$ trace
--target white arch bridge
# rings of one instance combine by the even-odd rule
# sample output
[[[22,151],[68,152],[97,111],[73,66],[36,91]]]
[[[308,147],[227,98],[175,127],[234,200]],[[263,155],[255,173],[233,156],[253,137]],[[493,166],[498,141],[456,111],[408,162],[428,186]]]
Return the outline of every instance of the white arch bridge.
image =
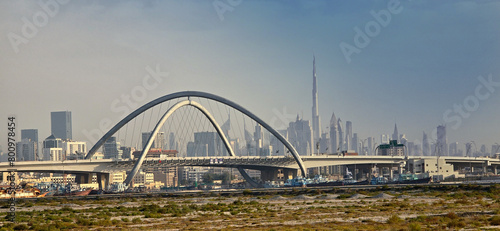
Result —
[[[274,179],[280,168],[285,178],[292,177],[298,174],[306,176],[306,169],[316,167],[353,164],[370,166],[376,164],[380,166],[392,166],[403,165],[406,161],[405,157],[398,156],[394,157],[388,156],[344,156],[331,155],[315,156],[301,156],[288,140],[264,121],[243,107],[225,98],[204,92],[192,91],[185,91],[171,94],[158,98],[140,107],[125,117],[100,138],[89,151],[84,160],[44,161],[30,161],[18,162],[12,167],[7,163],[0,163],[0,171],[69,173],[76,174],[80,182],[88,182],[91,173],[97,174],[101,187],[109,182],[109,174],[118,171],[130,171],[124,183],[129,185],[134,177],[140,169],[165,168],[175,166],[204,166],[237,168],[243,177],[254,186],[259,186],[243,169],[250,169],[261,170],[262,179]],[[210,124],[217,134],[227,155],[220,152],[218,156],[202,157],[176,157],[146,158],[147,155],[161,130],[174,113],[180,109],[185,107],[193,108],[202,114]],[[281,154],[283,156],[238,156],[233,149],[226,134],[214,117],[204,106],[192,98],[211,100],[240,112],[264,128],[286,148]],[[116,134],[120,129],[127,125],[141,114],[144,121],[145,112],[167,101],[171,102],[177,100],[174,104],[169,106],[166,111],[159,110],[158,119],[148,136],[143,140],[144,144],[137,159],[133,160],[111,159],[92,159],[97,151],[102,148],[106,141]],[[475,160],[483,166],[486,161],[489,165],[497,164],[494,160]],[[458,161],[457,163],[472,163],[471,159]]]
[[[185,91],[171,94],[158,98],[142,106],[129,114],[103,135],[89,151],[85,157],[85,160],[57,162],[52,161],[34,162],[16,162],[14,168],[9,168],[0,164],[0,171],[6,171],[9,169],[19,171],[48,172],[61,172],[63,167],[65,173],[77,173],[81,175],[84,173],[96,173],[105,175],[113,170],[125,170],[130,172],[124,182],[128,186],[139,170],[144,167],[148,167],[150,161],[146,157],[159,133],[169,118],[177,111],[182,108],[189,107],[197,109],[210,123],[220,139],[224,149],[229,156],[223,156],[227,163],[219,166],[224,167],[232,167],[237,168],[243,177],[254,186],[258,184],[245,172],[244,168],[253,169],[262,169],[266,166],[272,168],[273,164],[279,163],[277,166],[289,165],[289,161],[293,161],[298,168],[299,174],[306,175],[306,169],[298,152],[283,136],[264,121],[248,110],[238,104],[227,99],[213,94],[196,91]],[[228,139],[228,134],[224,134],[223,130],[212,114],[200,103],[192,99],[194,98],[200,98],[217,102],[239,112],[248,117],[256,123],[264,128],[282,144],[286,149],[289,156],[276,157],[270,158],[265,157],[261,159],[257,157],[238,157],[232,147]],[[140,115],[144,118],[145,112],[165,102],[171,102],[177,100],[175,104],[169,107],[162,115],[156,123],[147,140],[143,138],[143,143],[142,150],[137,160],[91,160],[98,150],[102,148],[106,141],[116,134],[119,130],[126,126]],[[188,161],[183,165],[205,166],[206,159],[198,158],[196,163]],[[271,160],[275,160],[266,165],[256,163],[262,163]],[[173,163],[174,159],[163,163]],[[182,159],[178,159],[177,165],[182,162]],[[134,120],[133,128],[137,127]],[[225,153],[218,153],[219,156]]]

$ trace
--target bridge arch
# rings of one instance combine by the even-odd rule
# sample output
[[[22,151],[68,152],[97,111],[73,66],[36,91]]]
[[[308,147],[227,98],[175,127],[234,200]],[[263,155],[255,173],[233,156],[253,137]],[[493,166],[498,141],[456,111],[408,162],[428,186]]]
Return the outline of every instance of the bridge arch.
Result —
[[[88,159],[92,157],[99,148],[101,148],[105,141],[117,132],[121,128],[137,116],[151,108],[161,103],[174,99],[186,97],[198,97],[213,100],[231,107],[246,115],[258,123],[266,129],[285,145],[285,146],[290,152],[297,163],[304,177],[306,176],[306,169],[301,158],[294,147],[278,132],[268,124],[254,114],[238,104],[225,98],[209,93],[197,91],[184,91],[166,95],[158,98],[140,107],[121,120],[102,137],[96,143],[89,151],[85,158]]]
[[[161,128],[169,117],[178,109],[184,106],[192,106],[198,109],[204,114],[214,127],[216,131],[222,140],[230,156],[235,156],[234,151],[230,145],[225,134],[223,132],[220,126],[210,113],[200,104],[194,101],[190,100],[185,100],[175,104],[167,110],[160,120],[156,125],[147,141],[146,145],[143,149],[141,153],[139,158],[135,164],[130,174],[128,174],[124,184],[129,185],[134,177],[138,172],[158,133]],[[246,172],[242,167],[238,167],[240,173],[252,186],[256,186],[259,184],[253,180]]]

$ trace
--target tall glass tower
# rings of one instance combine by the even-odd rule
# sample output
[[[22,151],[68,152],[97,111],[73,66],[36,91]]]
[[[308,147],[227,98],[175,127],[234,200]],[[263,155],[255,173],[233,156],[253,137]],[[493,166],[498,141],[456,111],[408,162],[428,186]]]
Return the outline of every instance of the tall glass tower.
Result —
[[[318,106],[318,102],[317,81],[316,74],[315,61],[315,57],[313,54],[313,86],[312,95],[313,99],[312,116],[312,124],[314,148],[319,141],[321,137],[320,122],[319,111]]]
[[[71,112],[69,111],[60,111],[58,112],[51,112],[51,133],[57,138],[59,138],[65,140],[71,140],[72,138],[72,123]]]

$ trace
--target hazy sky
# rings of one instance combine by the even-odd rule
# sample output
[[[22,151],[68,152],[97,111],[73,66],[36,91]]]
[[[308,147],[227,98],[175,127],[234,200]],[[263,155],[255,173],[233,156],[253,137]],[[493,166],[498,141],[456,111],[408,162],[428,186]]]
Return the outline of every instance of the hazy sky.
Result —
[[[500,59],[500,1],[340,1],[237,1],[69,1],[42,7],[38,1],[0,1],[0,114],[1,122],[0,143],[6,150],[6,124],[8,114],[17,116],[19,129],[38,128],[40,141],[50,136],[50,111],[70,110],[73,114],[73,137],[77,140],[86,140],[83,130],[97,129],[102,119],[110,119],[114,124],[122,118],[122,112],[113,109],[113,102],[124,105],[121,96],[139,92],[150,69],[161,72],[158,79],[148,78],[146,95],[133,102],[137,107],[163,95],[186,90],[205,91],[231,99],[268,121],[285,112],[294,116],[298,113],[310,121],[312,102],[312,57],[315,53],[319,90],[319,108],[323,128],[327,128],[332,112],[345,121],[353,121],[353,130],[362,138],[392,133],[395,121],[410,141],[421,141],[423,131],[430,133],[439,124],[447,124],[448,141],[466,142],[474,140],[478,145],[500,143]]]

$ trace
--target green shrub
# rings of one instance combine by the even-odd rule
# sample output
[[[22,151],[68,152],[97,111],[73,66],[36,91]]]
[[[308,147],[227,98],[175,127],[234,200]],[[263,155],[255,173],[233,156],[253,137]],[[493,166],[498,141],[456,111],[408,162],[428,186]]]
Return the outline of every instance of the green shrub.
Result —
[[[15,230],[27,230],[29,229],[28,225],[24,224],[20,224],[16,225],[12,228]]]
[[[420,231],[421,229],[421,227],[419,223],[411,222],[413,223],[411,223],[408,225],[409,231]]]
[[[496,215],[497,216],[494,216],[489,219],[490,221],[490,225],[492,225],[496,226],[500,225],[500,216]]]
[[[137,217],[135,218],[131,221],[135,224],[141,223],[143,221],[139,218]]]
[[[388,224],[398,224],[402,222],[403,222],[403,218],[402,220],[399,216],[395,215],[392,215],[387,221]]]

